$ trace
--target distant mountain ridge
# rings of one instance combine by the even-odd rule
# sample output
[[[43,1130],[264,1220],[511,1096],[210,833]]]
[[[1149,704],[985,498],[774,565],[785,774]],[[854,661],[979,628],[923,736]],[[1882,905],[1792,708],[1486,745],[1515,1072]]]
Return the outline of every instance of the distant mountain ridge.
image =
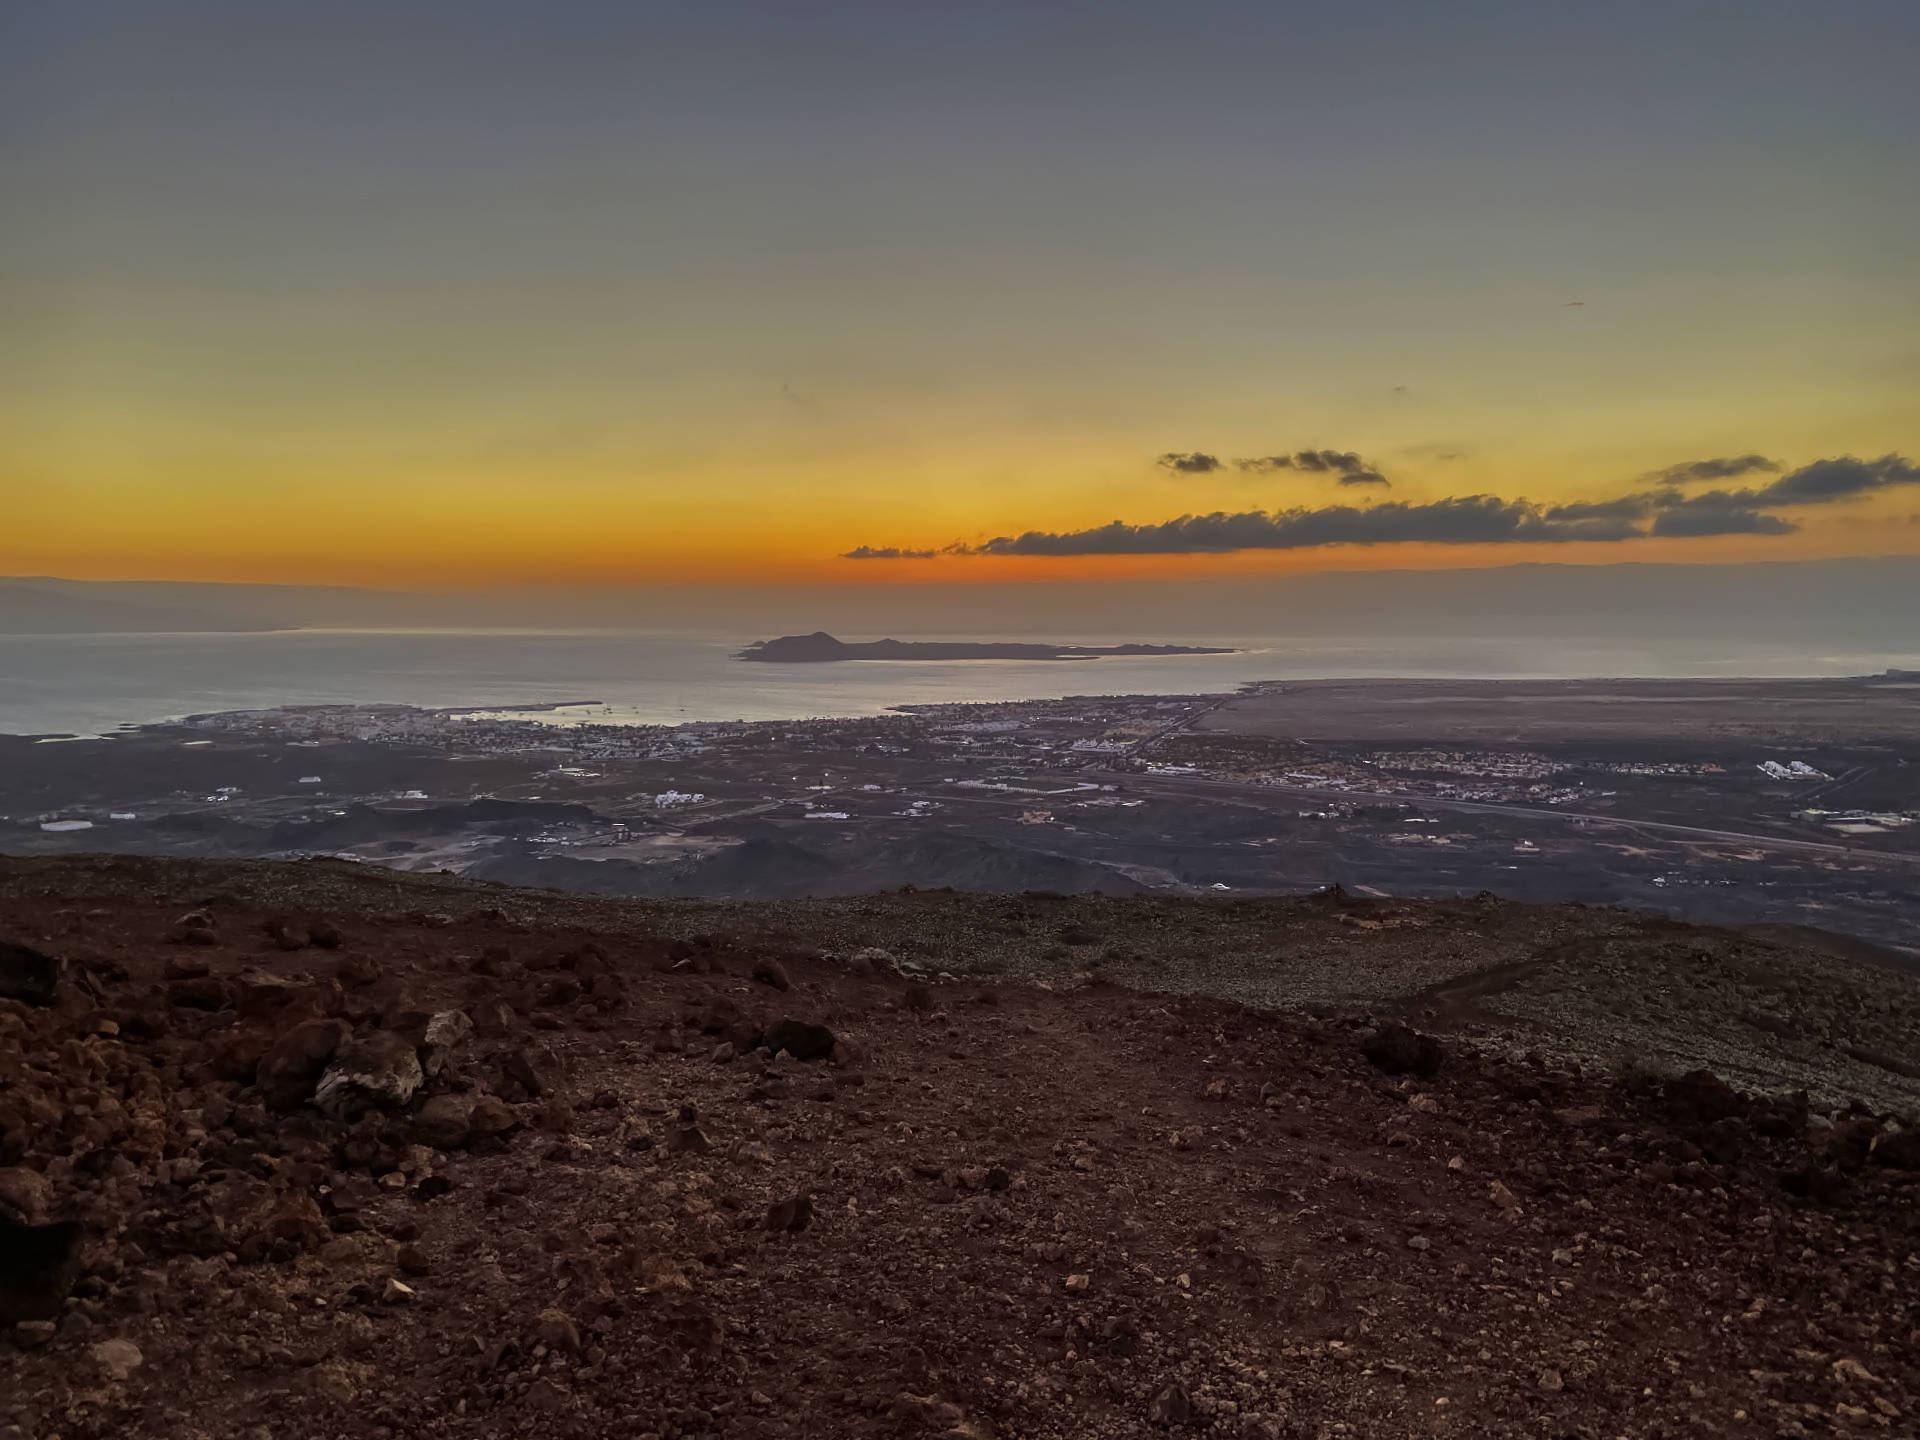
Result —
[[[0,580],[0,633],[23,634],[257,632],[289,628],[271,618],[229,610],[123,598],[102,588],[80,588],[67,581]]]
[[[820,663],[846,661],[1092,660],[1108,656],[1214,655],[1235,653],[1229,648],[1131,643],[1109,646],[1084,646],[1010,642],[905,642],[891,639],[846,643],[823,630],[804,635],[791,635],[758,642],[735,654],[736,659],[775,663]]]

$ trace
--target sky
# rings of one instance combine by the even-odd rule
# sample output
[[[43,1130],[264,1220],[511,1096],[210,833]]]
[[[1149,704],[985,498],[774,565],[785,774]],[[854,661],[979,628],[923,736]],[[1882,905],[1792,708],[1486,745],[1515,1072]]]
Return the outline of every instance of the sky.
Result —
[[[1447,3],[700,3],[15,0],[0,25],[0,574],[417,587],[1098,582],[1553,562],[1729,562],[1920,554],[1919,12],[1910,0]]]

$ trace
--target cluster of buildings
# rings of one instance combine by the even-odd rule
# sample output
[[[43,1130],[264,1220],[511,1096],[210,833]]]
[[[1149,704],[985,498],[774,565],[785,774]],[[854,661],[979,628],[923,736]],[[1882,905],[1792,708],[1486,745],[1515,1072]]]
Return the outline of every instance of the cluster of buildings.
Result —
[[[1862,809],[1835,811],[1820,809],[1807,809],[1796,812],[1794,818],[1824,826],[1840,833],[1861,835],[1878,834],[1920,823],[1920,812],[1902,811],[1870,811]]]
[[[324,743],[424,744],[476,753],[515,753],[537,750],[592,757],[607,755],[637,756],[665,742],[676,733],[665,727],[609,725],[558,726],[537,720],[388,704],[292,706],[188,716],[182,723],[192,729],[280,739],[291,745],[309,747]]]
[[[588,761],[676,761],[717,752],[758,750],[773,744],[792,749],[877,756],[949,754],[975,761],[993,757],[1054,768],[1081,768],[1090,762],[1121,763],[1137,746],[1206,703],[1203,697],[1074,697],[1058,700],[904,706],[888,715],[767,722],[708,721],[669,726],[625,724],[497,711],[426,709],[405,705],[321,705],[233,711],[189,717],[183,724],[196,730],[277,739],[296,747],[347,742],[420,745],[466,754],[551,754],[557,763],[550,773],[563,778],[591,778]]]
[[[1726,774],[1725,767],[1714,763],[1699,763],[1631,761],[1584,761],[1573,768],[1620,775],[1660,778],[1679,778]]]
[[[1757,768],[1771,779],[1783,781],[1811,781],[1828,780],[1830,776],[1803,761],[1797,760],[1782,762],[1767,760],[1758,763]]]
[[[1528,752],[1458,752],[1427,750],[1406,752],[1378,752],[1369,757],[1369,762],[1381,769],[1516,779],[1545,779],[1570,767],[1546,756]]]

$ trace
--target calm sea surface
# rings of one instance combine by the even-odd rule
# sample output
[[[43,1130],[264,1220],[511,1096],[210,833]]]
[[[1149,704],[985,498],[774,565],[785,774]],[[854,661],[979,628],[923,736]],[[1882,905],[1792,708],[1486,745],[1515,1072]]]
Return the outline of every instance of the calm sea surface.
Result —
[[[0,636],[0,733],[91,733],[200,712],[305,703],[398,702],[427,706],[503,706],[595,700],[594,711],[554,717],[645,723],[875,714],[898,704],[1047,698],[1069,694],[1184,693],[1229,690],[1250,680],[1323,677],[1810,676],[1856,674],[1920,666],[1916,654],[1814,652],[1776,646],[1676,641],[1661,647],[1536,637],[1455,637],[1445,641],[1298,637],[1163,637],[1172,642],[1238,646],[1234,655],[1045,662],[764,664],[735,661],[730,654],[758,636],[594,631],[310,630],[253,634]],[[1157,639],[1137,633],[1125,636],[1061,635],[1058,641],[1096,644]]]

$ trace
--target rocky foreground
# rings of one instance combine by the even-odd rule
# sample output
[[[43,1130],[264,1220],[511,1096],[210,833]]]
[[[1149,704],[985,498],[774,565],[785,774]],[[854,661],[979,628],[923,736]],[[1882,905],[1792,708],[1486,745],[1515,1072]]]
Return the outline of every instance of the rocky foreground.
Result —
[[[897,952],[772,940],[757,926],[685,936],[637,911],[571,909],[533,892],[334,876],[310,866],[215,867],[95,860],[0,870],[0,1361],[0,1437],[223,1436],[1017,1437],[1778,1436],[1920,1432],[1920,1139],[1913,1117],[1737,1093],[1705,1070],[1676,1075],[1482,1051],[1358,1009],[1279,1014],[1098,982],[941,976]],[[1367,964],[1369,902],[1341,902],[1353,965]]]

